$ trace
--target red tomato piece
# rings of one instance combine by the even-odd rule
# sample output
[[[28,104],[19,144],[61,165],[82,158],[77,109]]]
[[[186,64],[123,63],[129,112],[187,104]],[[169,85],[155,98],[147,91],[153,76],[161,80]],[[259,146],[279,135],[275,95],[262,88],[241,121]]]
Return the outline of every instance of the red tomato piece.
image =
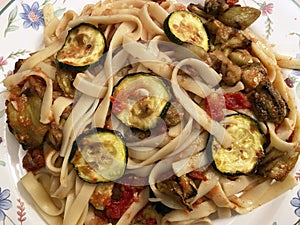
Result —
[[[205,173],[205,171],[201,171],[195,170],[191,172],[188,174],[191,178],[192,178],[204,181],[207,181],[208,180],[206,176],[204,175]]]
[[[248,100],[247,96],[240,92],[236,92],[238,93],[227,93],[224,95],[225,99],[226,108],[228,109],[235,110],[242,109],[246,109],[251,108],[251,105],[249,101]]]
[[[235,5],[235,4],[239,2],[239,0],[228,0],[226,1],[230,8],[231,7]]]
[[[213,93],[208,96],[207,96],[205,100],[206,106],[206,111],[213,120],[219,121],[223,119],[224,117],[224,113],[223,111],[226,107],[225,103],[225,99],[223,95],[218,93]]]
[[[251,108],[251,105],[247,97],[247,96],[240,92],[236,92],[238,93],[227,93],[223,95],[224,94],[218,93],[213,93],[206,97],[205,101],[206,105],[206,111],[210,116],[213,120],[219,121],[223,119],[224,118],[224,114],[223,110],[226,109],[234,110],[243,109],[247,109]]]
[[[112,198],[110,204],[106,206],[106,214],[108,218],[117,219],[121,218],[121,217],[130,206],[133,202],[137,200],[136,198],[138,194],[138,189],[134,187],[126,185],[121,185],[120,187],[121,195],[119,200],[113,199]]]

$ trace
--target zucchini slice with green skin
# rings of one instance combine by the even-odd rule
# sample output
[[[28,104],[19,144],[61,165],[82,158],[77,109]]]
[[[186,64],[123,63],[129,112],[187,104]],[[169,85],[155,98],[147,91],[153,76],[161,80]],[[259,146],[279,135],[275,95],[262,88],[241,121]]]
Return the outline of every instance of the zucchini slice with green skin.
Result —
[[[209,49],[208,36],[201,20],[197,15],[191,12],[183,10],[179,10],[171,13],[165,20],[163,26],[165,33],[170,40],[175,43],[179,44],[188,43],[202,47],[206,51]]]
[[[164,116],[170,104],[171,97],[171,93],[168,86],[162,78],[149,73],[144,73],[140,72],[140,73],[129,74],[124,77],[115,85],[111,99],[112,105],[112,113],[124,124],[130,127],[145,131],[155,127],[157,124],[160,118]]]
[[[106,39],[103,33],[96,27],[90,24],[83,23],[76,26],[69,31],[64,44],[62,48],[58,52],[56,56],[56,60],[58,64],[61,69],[80,71],[87,69],[91,65],[99,61],[99,60],[103,54],[107,49],[106,43]]]
[[[69,160],[73,166],[80,178],[90,183],[94,183],[114,181],[122,177],[125,172],[126,167],[127,163],[127,148],[123,137],[121,133],[117,131],[100,128],[94,128],[87,131],[78,136],[78,138],[74,141],[71,152]]]
[[[265,155],[264,145],[265,143],[265,135],[262,133],[258,124],[255,120],[248,116],[243,114],[234,114],[225,117],[221,122],[229,133],[231,134],[234,140],[232,144],[231,148],[225,148],[214,138],[212,138],[211,145],[211,154],[213,161],[213,166],[220,172],[224,174],[233,176],[240,175],[244,175],[256,172],[257,167],[262,159]]]

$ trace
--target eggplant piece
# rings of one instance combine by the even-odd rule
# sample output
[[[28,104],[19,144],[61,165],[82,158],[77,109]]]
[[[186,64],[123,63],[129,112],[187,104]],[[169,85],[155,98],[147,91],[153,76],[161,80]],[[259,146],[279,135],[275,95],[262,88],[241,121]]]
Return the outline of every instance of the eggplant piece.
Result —
[[[191,178],[186,175],[181,175],[183,176],[178,177],[174,175],[168,179],[158,183],[157,186],[158,190],[163,193],[170,196],[179,202],[189,210],[192,210],[192,205],[189,200],[197,194],[197,187],[195,183]]]
[[[288,115],[289,111],[288,105],[279,92],[274,87],[269,80],[262,80],[256,88],[251,91],[248,95],[249,100],[252,105],[252,109],[255,115],[260,121],[267,122],[281,123],[286,116]]]
[[[227,26],[220,21],[214,18],[210,18],[205,24],[206,29],[209,33],[210,47],[211,50],[219,49],[223,51],[227,49],[231,51],[235,49],[246,49],[250,47],[252,42],[239,30],[235,28],[228,26]]]
[[[259,166],[258,170],[258,174],[264,177],[270,178],[279,181],[283,181],[286,177],[292,170],[295,166],[298,160],[300,154],[299,150],[291,151],[282,151],[275,148],[272,148],[266,155],[266,157],[264,158]]]
[[[263,66],[261,62],[252,62],[254,63],[247,64],[241,67],[242,71],[241,80],[245,86],[245,91],[248,92],[249,92],[255,89],[261,82],[266,81],[268,80],[266,68]]]
[[[82,71],[88,68],[89,66],[98,62],[103,54],[107,49],[106,39],[103,33],[96,27],[90,24],[83,23],[76,26],[70,30],[67,36],[64,44],[62,48],[58,52],[56,56],[56,60],[60,68],[63,69],[75,71]]]
[[[153,206],[153,202],[149,203],[141,210],[138,213],[133,219],[130,225],[138,225],[147,224],[151,224],[156,225],[154,224],[159,224],[158,218],[162,217],[161,216],[161,211],[157,210],[157,207]]]
[[[218,21],[219,20],[226,25],[240,30],[244,30],[257,20],[261,13],[258,9],[252,7],[246,6],[233,6],[235,7],[231,7],[222,14],[217,17]]]
[[[203,10],[209,15],[217,17],[217,16],[222,15],[225,11],[229,9],[229,5],[227,4],[225,0],[206,0],[204,4]]]
[[[24,150],[31,149],[39,148],[42,144],[47,133],[49,129],[49,124],[42,124],[40,121],[40,114],[41,110],[42,100],[37,93],[28,89],[19,96],[15,97],[14,101],[10,101],[6,102],[6,106],[7,122],[9,129],[11,132],[22,146]]]
[[[164,118],[164,120],[167,126],[170,127],[175,126],[181,122],[183,118],[184,114],[184,109],[182,105],[177,102],[172,102],[170,105],[170,106],[166,112],[166,114]]]
[[[160,118],[164,117],[169,107],[172,96],[168,86],[162,78],[148,73],[132,73],[134,74],[129,74],[122,78],[114,87],[112,97],[112,112],[122,123],[131,128],[134,128],[145,131],[155,127],[159,123]]]
[[[171,13],[165,20],[163,26],[165,32],[168,38],[175,43],[181,45],[185,43],[189,43],[201,47],[206,51],[209,49],[208,42],[208,37],[204,26],[200,18],[195,14],[188,11],[183,10],[179,10]]]
[[[234,140],[230,148],[225,148],[211,135],[210,141],[210,145],[209,154],[212,159],[212,164],[215,169],[223,174],[233,176],[250,174],[251,173],[255,173],[260,162],[264,158],[265,154],[264,145],[266,141],[264,135],[260,129],[259,125],[255,120],[248,116],[243,114],[234,114],[225,117],[221,122],[229,133],[231,134]]]
[[[231,60],[229,60],[223,52],[219,50],[215,50],[215,51],[209,53],[211,60],[213,64],[212,65],[213,69],[222,74],[222,82],[227,85],[229,86],[233,86],[234,85],[241,80],[242,72],[241,68],[237,65],[233,64]]]
[[[74,98],[76,89],[75,88],[73,85],[73,83],[75,79],[77,73],[73,71],[69,71],[63,70],[58,68],[56,72],[55,78],[57,83],[59,87],[62,91],[64,96],[67,97]]]
[[[261,11],[255,8],[247,6],[242,6],[232,3],[228,3],[224,0],[206,0],[204,5],[200,4],[194,4],[192,3],[188,5],[188,9],[192,12],[206,19],[215,18],[220,21],[227,26],[241,30],[245,29],[255,22],[260,15]]]
[[[253,63],[259,63],[259,59],[251,55],[249,51],[245,49],[236,49],[235,51],[231,52],[228,56],[228,57],[232,62],[233,63],[241,67],[244,66],[251,65]]]
[[[127,164],[127,148],[125,144],[124,138],[120,132],[106,129],[102,128],[94,128],[83,133],[77,137],[73,144],[71,153],[68,161],[72,164],[78,175],[82,179],[90,183],[98,183],[105,182],[114,181],[120,178],[124,175]]]

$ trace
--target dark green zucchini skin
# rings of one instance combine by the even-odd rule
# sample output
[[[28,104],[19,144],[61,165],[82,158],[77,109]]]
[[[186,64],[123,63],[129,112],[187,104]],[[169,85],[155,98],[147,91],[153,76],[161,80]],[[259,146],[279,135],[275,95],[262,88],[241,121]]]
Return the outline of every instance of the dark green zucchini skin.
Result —
[[[150,117],[154,120],[159,120],[159,118],[164,118],[170,106],[173,96],[170,89],[168,81],[151,73],[141,72],[131,73],[126,75],[120,80],[118,82],[114,87],[112,93],[111,109],[113,114],[125,125],[133,129],[141,130],[146,131],[153,128],[157,126],[158,122],[152,121],[152,120],[147,123],[146,119]],[[143,80],[145,77],[149,81],[154,80],[153,83],[157,83],[156,88],[149,83],[145,83],[141,84],[141,89],[149,90],[150,97],[154,97],[155,100],[155,92],[153,96],[151,96],[153,89],[161,89],[161,92],[164,92],[165,98],[161,100],[162,105],[157,105],[159,108],[159,110],[153,112],[153,115],[142,117],[141,115],[141,122],[133,123],[119,116],[116,109],[119,107],[118,104],[124,104],[125,108],[127,99],[119,100],[118,96],[120,92],[126,89],[126,82],[128,86],[134,82],[139,79]],[[135,86],[138,91],[139,83],[137,82]],[[134,95],[128,94],[129,98]]]
[[[107,42],[105,37],[103,33],[95,26],[91,24],[86,23],[82,23],[69,30],[69,31],[64,44],[58,52],[56,56],[56,62],[59,68],[64,70],[75,71],[79,72],[86,70],[90,66],[97,65],[100,61],[100,60],[103,55],[108,49]],[[74,52],[79,51],[83,51],[81,50],[85,50],[84,54],[75,58]],[[83,34],[78,35],[78,30],[84,28],[87,30],[85,35]],[[69,60],[65,60],[70,54],[74,57]],[[96,45],[99,48],[93,52],[89,51],[94,49]],[[69,45],[73,42],[76,46],[71,47]],[[79,62],[85,57],[85,62]],[[98,37],[93,37],[95,33]],[[77,36],[79,37],[74,38],[71,36]],[[95,55],[91,58],[92,53]],[[67,49],[70,48],[71,50]]]
[[[244,146],[239,149],[238,150],[243,152],[256,151],[252,158],[253,160],[250,167],[246,167],[246,162],[247,164],[246,158],[244,163],[240,163],[240,168],[236,165],[234,160],[229,160],[228,158],[222,162],[224,166],[220,166],[220,159],[217,159],[215,152],[219,150],[220,145],[217,141],[213,135],[210,135],[207,146],[206,152],[213,168],[222,174],[229,176],[251,175],[256,173],[259,165],[265,156],[265,150],[267,139],[265,135],[262,131],[257,121],[251,117],[245,114],[241,113],[234,114],[228,115],[224,119],[231,117],[237,117],[250,123],[251,123],[251,129],[248,130],[252,133],[256,133],[252,135],[257,135],[257,140],[259,140],[259,145],[257,148],[255,147]],[[235,151],[237,150],[234,146],[232,149],[226,149],[230,151]],[[240,140],[235,140],[236,142]]]
[[[89,183],[98,183],[114,181],[120,178],[124,175],[127,164],[128,156],[128,151],[125,140],[123,136],[119,131],[96,127],[86,131],[79,135],[73,143],[71,151],[69,158],[69,162],[72,164],[74,169],[77,173],[80,178],[85,181]],[[100,161],[99,165],[93,163],[93,166],[89,166],[85,165],[86,161],[87,153],[84,157],[81,152],[83,148],[82,145],[86,143],[85,139],[97,134],[102,135],[108,134],[115,139],[110,141],[115,142],[119,142],[118,149],[115,151],[120,151],[121,157],[121,163],[122,163],[121,167],[122,171],[116,176],[109,177],[103,176],[99,172],[95,170],[95,166],[102,166],[106,164],[101,162]],[[105,168],[105,173],[113,172],[116,168],[112,166],[107,164],[107,168]],[[86,166],[84,170],[80,170],[82,166]],[[102,143],[104,142],[99,141],[100,145],[106,145]],[[83,163],[79,162],[79,160],[83,160]],[[105,150],[105,148],[100,150]],[[99,158],[101,156],[98,154]],[[114,155],[113,157],[118,157]],[[83,158],[79,158],[82,156]],[[80,154],[77,153],[80,152]],[[95,157],[95,155],[92,156]]]
[[[173,42],[180,45],[187,43],[202,47],[206,52],[209,48],[208,43],[208,36],[204,26],[199,16],[189,11],[183,10],[179,10],[173,12],[168,15],[163,24],[163,28],[167,37]],[[186,21],[186,17],[188,21]]]

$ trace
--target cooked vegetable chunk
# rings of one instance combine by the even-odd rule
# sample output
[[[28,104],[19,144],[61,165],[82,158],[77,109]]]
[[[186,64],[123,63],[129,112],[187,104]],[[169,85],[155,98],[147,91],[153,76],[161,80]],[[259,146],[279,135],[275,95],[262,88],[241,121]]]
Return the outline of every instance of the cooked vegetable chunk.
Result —
[[[218,19],[226,25],[232,27],[243,30],[250,26],[260,15],[260,10],[247,6],[234,6],[225,11],[224,13],[219,16],[218,15]]]
[[[192,178],[186,175],[184,175],[180,177],[178,177],[174,175],[168,179],[165,180],[156,184],[159,191],[168,195],[176,201],[180,202],[183,206],[190,210],[192,207],[191,203],[189,201],[190,198],[196,195],[197,191],[197,187],[195,183]]]
[[[92,183],[107,182],[116,180],[121,177],[122,177],[125,171],[127,162],[127,148],[125,144],[124,139],[120,132],[99,128],[94,128],[83,133],[75,140],[72,147],[72,151],[69,160],[71,164],[73,164],[74,168],[77,172],[80,178],[88,182]]]
[[[202,4],[196,4],[190,3],[187,8],[192,12],[198,15],[207,19],[211,18],[215,18],[230,27],[243,30],[250,26],[261,14],[260,10],[252,7],[246,6],[242,6],[235,4],[239,1],[234,1],[230,2],[225,0],[206,0],[203,7]]]
[[[32,149],[40,147],[43,144],[44,138],[49,129],[49,126],[40,122],[40,115],[42,100],[37,93],[28,89],[20,96],[15,96],[14,100],[7,102],[7,106],[6,110],[8,127],[17,139],[24,149]]]
[[[210,50],[213,50],[218,49],[223,51],[227,50],[231,51],[235,49],[246,49],[251,46],[251,40],[250,40],[239,30],[235,28],[226,25],[217,19],[211,18],[205,24],[207,30],[209,34]]]
[[[262,161],[258,169],[258,174],[269,178],[281,181],[283,181],[295,166],[297,162],[300,153],[299,150],[291,151],[282,151],[275,148],[271,148],[273,149],[267,153],[265,158]]]
[[[267,121],[271,122],[278,123],[282,122],[284,118],[288,115],[289,111],[288,105],[279,92],[273,86],[268,80],[263,80],[265,81],[260,82],[258,86],[252,91],[248,94],[249,99],[253,106],[252,109],[258,119],[265,122]]]
[[[197,15],[185,10],[179,10],[172,13],[165,19],[164,24],[164,30],[169,39],[174,42],[178,44],[188,43],[196,45],[201,47],[207,51],[209,47],[208,44],[208,37],[205,29],[200,18]]]
[[[106,41],[105,37],[102,32],[92,25],[83,23],[75,27],[70,30],[63,46],[58,52],[56,58],[59,66],[64,69],[77,70],[84,70],[90,65],[98,62],[102,55],[106,50]]]
[[[104,210],[104,209],[110,202],[111,198],[113,194],[114,183],[112,182],[104,182],[106,183],[101,183],[97,184],[96,188],[89,200],[89,203],[93,205],[97,210]]]
[[[63,70],[59,69],[57,69],[55,78],[58,85],[64,95],[64,96],[74,98],[75,94],[75,89],[73,85],[73,82],[75,78],[76,74],[76,72]]]
[[[250,63],[245,65],[241,67],[242,69],[241,81],[242,81],[245,86],[245,91],[248,92],[254,90],[260,83],[268,80],[267,75],[267,71],[265,67],[259,62],[253,62],[255,63]]]
[[[261,132],[257,122],[248,116],[241,114],[234,114],[226,117],[222,122],[227,131],[231,134],[234,139],[231,148],[225,148],[214,138],[212,139],[211,146],[211,154],[213,161],[213,165],[216,169],[222,173],[230,175],[235,175],[248,174],[252,172],[255,172],[259,163],[264,156],[265,155],[264,150],[265,137]]]
[[[164,116],[170,104],[171,94],[169,89],[167,85],[162,78],[148,73],[135,73],[125,76],[114,88],[112,98],[112,111],[115,116],[126,125],[132,128],[136,128],[142,130],[147,130],[155,127],[162,116]]]

